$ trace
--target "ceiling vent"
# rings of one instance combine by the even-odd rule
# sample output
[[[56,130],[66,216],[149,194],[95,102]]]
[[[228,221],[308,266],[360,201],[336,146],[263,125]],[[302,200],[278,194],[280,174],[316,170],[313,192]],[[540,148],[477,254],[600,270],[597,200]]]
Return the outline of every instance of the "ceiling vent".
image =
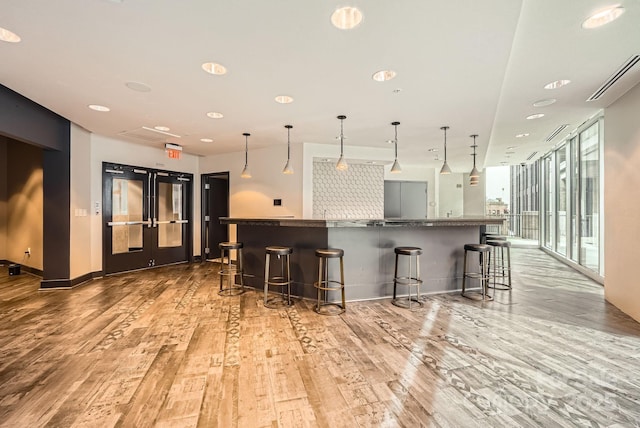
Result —
[[[528,156],[526,160],[531,160],[536,156],[538,152],[536,151],[534,152],[533,152]]]
[[[597,100],[603,96],[605,92],[619,80],[636,64],[640,61],[640,55],[634,55],[627,60],[622,66],[609,77],[609,79],[602,84],[586,101],[592,101]]]
[[[545,139],[546,142],[550,142],[556,137],[565,129],[570,125],[568,124],[563,124],[559,126]]]
[[[170,136],[180,138],[180,136],[166,132],[143,126],[143,127],[127,131],[120,132],[118,135],[125,137],[131,138],[146,142],[161,142],[166,140],[166,136]]]

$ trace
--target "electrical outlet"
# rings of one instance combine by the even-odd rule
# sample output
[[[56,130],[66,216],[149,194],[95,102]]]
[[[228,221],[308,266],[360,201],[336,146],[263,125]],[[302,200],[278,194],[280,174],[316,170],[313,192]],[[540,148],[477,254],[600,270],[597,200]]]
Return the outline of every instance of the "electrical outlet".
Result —
[[[26,255],[30,256],[32,254],[30,254],[31,252],[30,247],[28,247],[25,252]]]

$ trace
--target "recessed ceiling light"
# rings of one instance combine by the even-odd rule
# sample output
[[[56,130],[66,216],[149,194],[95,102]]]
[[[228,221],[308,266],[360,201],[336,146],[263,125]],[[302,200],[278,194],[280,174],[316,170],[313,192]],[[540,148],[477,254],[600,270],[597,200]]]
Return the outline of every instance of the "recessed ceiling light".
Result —
[[[554,104],[557,100],[553,98],[548,98],[550,99],[545,99],[539,100],[533,103],[533,106],[536,107],[543,107],[548,106]]]
[[[210,118],[216,119],[220,119],[224,117],[225,116],[221,113],[217,112],[208,112],[206,115]]]
[[[216,63],[211,62],[207,62],[202,64],[202,69],[208,73],[215,75],[223,75],[227,73],[227,69],[223,65]]]
[[[537,119],[541,118],[545,116],[543,113],[539,113],[537,114],[533,114],[526,117],[526,119],[531,120]]]
[[[372,79],[379,82],[387,81],[392,79],[396,76],[396,72],[392,70],[382,70],[377,72],[372,75]]]
[[[363,18],[362,14],[360,10],[354,7],[347,7],[349,6],[336,9],[331,16],[331,21],[334,26],[340,29],[347,30],[352,29],[359,25]]]
[[[165,126],[156,126],[153,128],[159,131],[167,132],[170,131],[170,128]]]
[[[129,89],[140,92],[150,92],[151,88],[147,85],[143,83],[130,81],[131,82],[126,82],[125,84]]]
[[[512,150],[516,148],[516,146],[511,146],[507,147],[507,150]]]
[[[529,133],[524,133],[520,134],[518,134],[514,137],[518,138],[521,138],[526,137],[530,135]]]
[[[609,23],[620,17],[625,11],[624,7],[619,5],[615,5],[602,10],[592,15],[588,18],[582,23],[582,28],[586,29],[590,29],[597,28],[604,25]]]
[[[275,97],[275,101],[281,104],[288,104],[293,102],[295,100],[290,96],[284,95],[280,95]]]
[[[92,104],[92,105],[87,106],[91,109],[95,111],[104,112],[109,112],[110,110],[111,109],[105,106]]]
[[[397,93],[396,94],[401,92],[402,90],[401,88],[397,88],[393,90],[393,93]]]
[[[3,41],[11,43],[17,43],[21,41],[21,37],[11,31],[4,28],[0,27],[0,40]]]
[[[544,86],[545,89],[556,89],[571,83],[571,80],[566,79],[562,79],[560,80],[554,81],[549,83]]]
[[[386,139],[386,143],[393,144],[394,142],[394,140],[392,140],[388,139],[387,141]]]
[[[209,143],[213,142],[213,140],[209,138],[201,138],[200,141],[205,143]]]

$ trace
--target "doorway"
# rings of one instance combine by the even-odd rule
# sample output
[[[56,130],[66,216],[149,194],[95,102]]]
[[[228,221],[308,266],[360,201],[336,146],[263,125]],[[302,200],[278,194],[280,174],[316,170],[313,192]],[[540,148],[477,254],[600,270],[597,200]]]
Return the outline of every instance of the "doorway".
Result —
[[[103,163],[103,264],[105,274],[109,274],[188,261],[192,246],[191,206],[192,192],[192,174],[181,173],[109,163]]]
[[[203,260],[217,259],[219,256],[217,249],[220,242],[225,242],[229,240],[228,226],[220,224],[219,217],[229,217],[229,172],[203,174],[201,179],[202,187],[202,248]]]

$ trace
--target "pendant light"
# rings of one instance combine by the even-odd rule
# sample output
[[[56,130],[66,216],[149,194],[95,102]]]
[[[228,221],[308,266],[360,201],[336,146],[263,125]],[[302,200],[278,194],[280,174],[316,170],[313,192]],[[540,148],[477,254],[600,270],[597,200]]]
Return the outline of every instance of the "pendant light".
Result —
[[[292,127],[292,125],[285,125],[285,128],[287,128],[288,137],[287,138],[287,161],[283,170],[283,174],[285,174],[289,175],[294,173],[293,169],[290,164],[290,130]]]
[[[473,168],[471,172],[470,173],[470,186],[474,186],[478,185],[480,177],[480,173],[476,167],[476,150],[477,146],[476,141],[477,134],[472,134],[474,135],[469,136],[473,138],[473,145],[471,146],[473,149]]]
[[[345,115],[340,115],[336,117],[340,120],[341,124],[340,137],[340,157],[336,165],[336,169],[340,171],[344,171],[348,169],[348,165],[345,159],[344,160],[343,148],[344,144],[343,142],[344,138],[343,131],[343,120],[347,118],[346,117]]]
[[[440,171],[440,174],[450,174],[451,170],[447,163],[446,139],[446,133],[449,128],[448,126],[444,126],[440,128],[440,129],[444,131],[444,162],[442,167]]]
[[[397,135],[397,126],[401,123],[397,121],[391,123],[395,128],[395,136],[394,140],[395,152],[395,158],[392,166],[390,172],[393,173],[401,173],[402,170],[398,161],[397,146],[398,142]]]
[[[244,133],[241,135],[245,136],[245,164],[244,168],[241,173],[241,177],[244,178],[251,178],[251,175],[248,168],[248,136],[250,136],[250,134],[248,133]]]

